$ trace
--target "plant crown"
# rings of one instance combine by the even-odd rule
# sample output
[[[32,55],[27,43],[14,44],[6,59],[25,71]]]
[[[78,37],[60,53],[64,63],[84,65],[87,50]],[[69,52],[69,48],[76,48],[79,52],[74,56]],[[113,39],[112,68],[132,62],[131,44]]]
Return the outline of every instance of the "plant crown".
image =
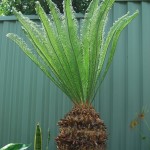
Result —
[[[64,10],[64,14],[61,14],[59,10],[55,4],[51,0],[47,0],[50,10],[50,17],[45,13],[39,2],[36,2],[36,11],[41,21],[41,26],[21,14],[23,13],[17,12],[14,8],[13,11],[14,15],[17,17],[22,26],[22,28],[26,35],[30,40],[34,48],[35,49],[30,49],[23,39],[17,35],[12,33],[7,34],[8,37],[18,44],[25,54],[33,60],[36,65],[38,65],[43,72],[69,97],[74,104],[90,104],[98,88],[101,84],[105,77],[107,73],[113,58],[117,44],[118,39],[121,32],[137,15],[138,11],[131,15],[128,13],[123,16],[116,21],[110,29],[108,33],[104,37],[104,33],[109,11],[113,4],[115,0],[104,0],[101,4],[99,0],[93,0],[90,4],[85,14],[80,28],[73,9],[71,0],[64,0],[63,6]]]

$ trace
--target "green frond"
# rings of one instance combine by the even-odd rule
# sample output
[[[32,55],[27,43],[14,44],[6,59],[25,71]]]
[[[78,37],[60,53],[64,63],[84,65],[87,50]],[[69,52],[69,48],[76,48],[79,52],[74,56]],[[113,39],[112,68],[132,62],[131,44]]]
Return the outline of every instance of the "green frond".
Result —
[[[49,71],[48,73],[48,69],[47,67],[49,66],[45,66],[47,65],[41,62],[40,61],[35,54],[32,53],[31,49],[29,49],[27,45],[18,35],[12,33],[8,33],[10,34],[7,34],[7,38],[8,37],[12,40],[18,45],[19,45],[19,46],[28,57],[37,65],[42,69],[40,70],[43,70],[48,77],[51,78],[52,81],[56,83],[58,82],[56,81],[55,80],[50,73]]]
[[[44,28],[48,39],[49,44],[51,45],[53,50],[52,51],[55,55],[56,56],[56,60],[58,60],[57,66],[61,66],[62,67],[58,70],[61,71],[61,77],[63,78],[59,79],[63,82],[65,82],[64,85],[65,86],[69,89],[71,89],[72,93],[72,98],[75,99],[80,99],[80,95],[78,93],[80,92],[75,92],[79,90],[73,83],[71,79],[72,79],[72,74],[69,72],[73,72],[71,70],[71,66],[69,64],[67,60],[67,57],[64,50],[63,51],[63,47],[59,39],[59,33],[56,33],[52,24],[50,21],[42,8],[39,3],[36,3],[36,10],[40,18],[43,23]],[[56,28],[58,32],[61,29]],[[56,26],[56,23],[55,24]]]
[[[53,81],[55,85],[59,87],[64,93],[68,94],[68,97],[72,98],[72,97],[67,89],[65,89],[59,81],[60,80],[57,80],[51,72],[50,73],[49,66],[46,65],[43,61],[43,59],[40,59],[40,57],[33,53],[31,49],[29,49],[26,43],[17,35],[12,33],[8,33],[7,36],[9,38],[16,43],[29,58],[44,72],[47,76],[48,77],[52,80],[50,81]]]
[[[68,37],[68,43],[70,46],[70,50],[72,54],[72,59],[74,63],[73,70],[73,71],[75,78],[75,86],[76,86],[80,96],[80,103],[85,100],[83,93],[83,88],[81,76],[82,68],[80,70],[80,66],[82,63],[83,62],[79,59],[78,58],[80,54],[79,55],[80,49],[80,45],[78,31],[78,25],[72,5],[71,0],[64,0],[64,17],[65,21],[64,24],[64,28],[66,28],[66,32]]]
[[[103,74],[101,79],[100,84],[101,84],[105,77],[107,73],[113,58],[116,48],[119,37],[122,31],[138,14],[138,11],[137,11],[132,15],[127,17],[119,23],[117,29],[116,27],[116,31],[113,27],[112,30],[115,30],[115,32],[113,36],[111,46],[111,50],[109,54],[108,60]],[[114,31],[109,31],[112,32]],[[110,36],[109,34],[108,36]],[[105,49],[104,50],[105,52]]]
[[[93,17],[94,12],[97,8],[99,3],[99,0],[95,0],[91,1],[91,2],[89,6],[86,11],[83,22],[82,21],[81,32],[81,40],[83,36],[84,38],[84,36],[87,31],[87,29],[89,25],[91,22],[92,21],[88,21]]]
[[[137,16],[139,12],[137,10],[135,13],[130,16],[128,16],[129,14],[129,12],[125,15],[117,20],[113,25],[108,33],[107,37],[106,38],[105,42],[102,48],[101,54],[100,55],[100,59],[97,72],[97,78],[95,82],[99,82],[97,81],[100,80],[97,89],[98,91],[98,88],[101,84],[105,77],[107,73],[113,59],[113,58],[116,48],[119,37],[123,29]],[[110,44],[110,51],[108,55],[108,60],[104,59],[106,58],[106,54],[109,46]],[[102,72],[103,64],[104,66],[104,61],[107,61],[106,65],[104,69],[104,72]],[[96,88],[95,86],[94,90]],[[99,77],[100,75],[100,79]],[[95,93],[96,95],[96,92]]]
[[[95,85],[93,81],[95,81],[96,78],[97,62],[99,59],[98,57],[101,49],[100,48],[103,41],[103,32],[104,28],[108,13],[110,9],[114,2],[114,0],[106,0],[102,2],[100,6],[95,9],[94,13],[89,21],[90,22],[87,27],[87,30],[83,36],[82,43],[81,42],[82,46],[83,56],[84,62],[83,62],[85,70],[85,82],[87,82],[87,87],[84,88],[88,90],[86,91],[85,91],[87,99],[90,100],[91,100],[92,96],[92,92],[93,88]]]
[[[93,17],[94,13],[98,6],[99,2],[99,0],[92,0],[88,8],[87,9],[86,13],[82,22],[81,28],[80,31],[80,54],[81,52],[79,59],[81,60],[82,64],[81,63],[82,67],[82,71],[81,74],[82,80],[81,78],[83,85],[83,91],[84,97],[87,97],[87,89],[88,91],[87,87],[88,83],[87,81],[89,76],[89,71],[91,71],[87,68],[89,68],[89,54],[90,56],[88,46],[91,39],[89,39],[87,38],[91,35],[89,33],[91,25],[91,18]]]
[[[128,13],[116,21],[110,29],[105,39],[104,32],[106,24],[108,18],[108,14],[115,0],[105,0],[99,4],[100,0],[93,0],[89,6],[87,10],[80,29],[73,9],[71,0],[64,0],[63,6],[64,8],[64,14],[61,14],[56,5],[51,0],[47,0],[50,10],[50,17],[45,13],[39,2],[36,2],[36,11],[40,19],[42,24],[39,25],[29,19],[30,18],[25,17],[19,12],[13,9],[14,14],[18,19],[22,26],[24,32],[30,41],[34,49],[29,49],[26,43],[20,38],[17,35],[9,33],[11,34],[6,35],[11,39],[20,47],[27,56],[31,58],[37,66],[39,66],[42,71],[69,97],[74,104],[87,103],[91,103],[98,87],[99,87],[106,75],[112,61],[115,51],[118,39],[121,32],[137,15],[139,13],[137,12],[130,16]],[[107,51],[109,46],[111,50]]]
[[[51,13],[52,19],[53,17],[54,24],[56,28],[56,31],[58,35],[59,40],[62,46],[61,50],[62,48],[64,55],[62,58],[64,58],[66,62],[67,65],[68,63],[68,67],[69,75],[71,76],[70,78],[72,82],[73,86],[74,89],[75,87],[79,94],[79,90],[80,91],[82,90],[78,88],[82,84],[79,84],[77,83],[79,74],[77,73],[75,67],[73,66],[77,66],[78,68],[77,63],[75,59],[73,59],[75,55],[74,51],[72,49],[71,51],[72,47],[71,42],[69,38],[68,34],[66,34],[68,31],[67,23],[62,21],[63,19],[65,20],[63,15],[61,14],[60,13],[58,9],[54,3],[50,0],[47,0]],[[82,97],[79,95],[78,95],[78,97]],[[75,29],[76,31],[77,33],[77,29]],[[68,51],[69,48],[70,50]],[[78,99],[80,98],[76,98]],[[75,19],[75,16],[74,17]]]

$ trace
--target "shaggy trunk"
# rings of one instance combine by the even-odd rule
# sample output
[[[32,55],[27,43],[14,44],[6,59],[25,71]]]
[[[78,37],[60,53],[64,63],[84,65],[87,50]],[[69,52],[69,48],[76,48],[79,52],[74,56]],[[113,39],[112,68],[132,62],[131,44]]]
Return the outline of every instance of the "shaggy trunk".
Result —
[[[57,145],[58,150],[105,150],[106,148],[106,143],[107,137],[106,128],[103,122],[100,118],[98,113],[96,113],[96,112],[92,106],[82,105],[78,106],[74,106],[72,110],[65,116],[65,118],[59,121],[58,124],[60,127],[60,133],[56,139]]]

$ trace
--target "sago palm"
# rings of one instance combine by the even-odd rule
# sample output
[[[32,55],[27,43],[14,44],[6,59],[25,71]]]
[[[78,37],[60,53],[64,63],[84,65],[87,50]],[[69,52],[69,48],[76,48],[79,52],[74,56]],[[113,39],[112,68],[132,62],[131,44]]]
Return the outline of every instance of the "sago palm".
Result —
[[[36,4],[36,11],[41,21],[41,27],[14,9],[14,14],[22,25],[23,30],[35,49],[30,49],[26,43],[17,35],[12,33],[7,34],[8,37],[18,44],[25,54],[32,59],[35,64],[40,67],[41,70],[68,96],[74,105],[73,109],[58,123],[60,127],[60,133],[56,139],[58,150],[104,150],[106,146],[106,141],[107,137],[106,128],[103,122],[92,106],[92,102],[98,88],[101,84],[106,75],[112,61],[119,36],[122,30],[137,16],[138,11],[131,15],[127,14],[117,20],[106,35],[104,33],[109,11],[115,0],[104,0],[101,4],[99,0],[93,0],[89,6],[85,14],[80,29],[73,10],[71,0],[64,0],[64,14],[61,14],[57,7],[51,0],[47,0],[50,10],[50,17],[46,14],[39,3],[38,1]]]

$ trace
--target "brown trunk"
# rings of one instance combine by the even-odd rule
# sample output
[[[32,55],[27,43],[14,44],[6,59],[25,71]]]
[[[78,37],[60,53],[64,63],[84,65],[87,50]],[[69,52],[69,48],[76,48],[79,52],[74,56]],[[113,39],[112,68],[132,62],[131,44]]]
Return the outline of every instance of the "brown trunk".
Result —
[[[98,113],[96,113],[96,112],[92,106],[82,105],[77,105],[79,106],[74,106],[72,110],[65,116],[65,118],[59,121],[58,124],[60,127],[60,133],[56,139],[57,145],[58,150],[105,150],[106,148],[106,143],[107,137],[106,128],[103,122],[100,118]]]

